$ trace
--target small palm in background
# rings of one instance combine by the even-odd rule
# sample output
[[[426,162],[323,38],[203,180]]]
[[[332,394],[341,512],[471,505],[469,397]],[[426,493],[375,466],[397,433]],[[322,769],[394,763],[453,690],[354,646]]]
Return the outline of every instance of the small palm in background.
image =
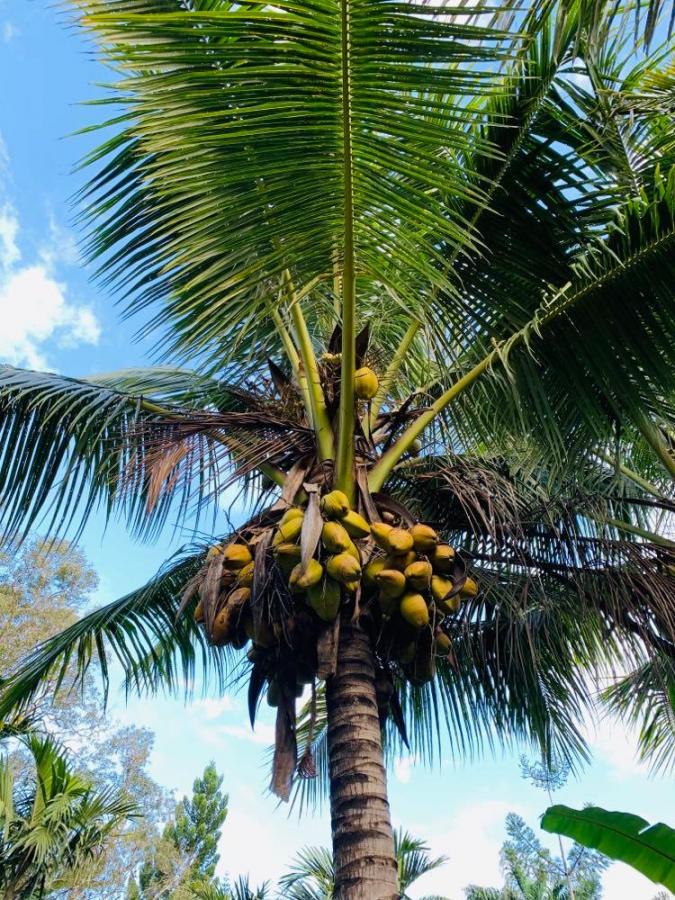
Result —
[[[280,891],[279,896],[291,900],[333,900],[335,885],[335,872],[332,855],[328,849],[308,847],[299,852],[290,871],[280,879],[279,885]],[[411,900],[407,890],[424,875],[443,865],[448,859],[444,856],[434,858],[430,856],[428,845],[422,840],[413,837],[406,831],[397,828],[394,833],[394,842],[398,873],[398,886],[400,893],[400,900]],[[435,895],[422,898],[422,900],[448,900]]]
[[[30,733],[18,735],[33,763],[32,775],[17,777],[6,759],[0,759],[0,892],[5,900],[38,900],[52,891],[68,889],[71,877],[98,858],[111,834],[136,813],[133,805],[115,790],[95,790],[90,782],[74,771],[62,748],[49,738]]]

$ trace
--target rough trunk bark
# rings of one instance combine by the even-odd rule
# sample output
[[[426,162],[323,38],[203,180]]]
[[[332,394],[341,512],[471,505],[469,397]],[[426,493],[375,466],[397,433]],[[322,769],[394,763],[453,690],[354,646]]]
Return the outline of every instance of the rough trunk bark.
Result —
[[[373,657],[368,637],[360,627],[344,621],[340,630],[337,671],[327,682],[328,743],[330,773],[330,789],[336,900],[396,900],[399,896],[397,881],[397,866],[395,858],[375,689],[375,678]]]

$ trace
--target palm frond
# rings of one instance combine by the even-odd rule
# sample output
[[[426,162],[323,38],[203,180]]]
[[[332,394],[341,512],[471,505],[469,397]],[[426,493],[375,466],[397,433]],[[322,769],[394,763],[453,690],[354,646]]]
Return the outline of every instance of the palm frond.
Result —
[[[67,672],[71,672],[77,681],[83,678],[94,660],[100,670],[104,689],[107,695],[112,661],[119,663],[126,677],[127,687],[139,692],[166,691],[192,693],[196,674],[200,671],[205,686],[210,682],[223,689],[232,660],[228,651],[211,646],[190,615],[175,619],[186,584],[203,568],[207,547],[190,547],[178,552],[145,586],[85,616],[76,623],[40,645],[18,671],[4,681],[0,695],[0,720],[25,707],[51,675],[57,691]]]
[[[663,654],[642,663],[602,692],[602,698],[611,711],[639,729],[638,748],[640,759],[649,763],[653,771],[667,774],[675,770],[675,648],[670,655]]]

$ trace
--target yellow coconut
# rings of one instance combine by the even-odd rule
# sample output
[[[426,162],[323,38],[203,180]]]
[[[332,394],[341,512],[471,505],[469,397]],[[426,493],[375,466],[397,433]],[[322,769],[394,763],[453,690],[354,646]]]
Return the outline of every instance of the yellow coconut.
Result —
[[[454,566],[455,556],[455,550],[447,544],[438,544],[432,553],[431,560],[434,570],[440,574],[449,574],[452,570]]]
[[[437,604],[445,602],[445,598],[453,590],[453,582],[450,580],[442,576],[434,574],[431,579],[431,594],[434,600]]]
[[[413,549],[414,544],[412,534],[408,530],[401,528],[392,528],[387,537],[390,552],[395,555],[400,556],[404,555]]]
[[[225,605],[217,614],[213,622],[210,637],[211,641],[218,646],[222,646],[229,642],[232,616]]]
[[[223,550],[222,545],[215,545],[210,547],[207,553],[207,560],[210,560],[222,554]]]
[[[422,523],[418,523],[411,527],[410,532],[412,536],[414,544],[414,549],[419,553],[428,554],[433,553],[438,543],[438,536],[434,529]]]
[[[298,519],[302,520],[304,516],[304,511],[297,507],[288,508],[279,521],[279,526],[284,525],[294,519]]]
[[[351,509],[341,518],[341,523],[352,538],[360,539],[365,537],[370,534],[370,525],[361,515]]]
[[[387,599],[391,599],[401,597],[405,591],[406,585],[406,579],[403,573],[394,569],[383,569],[375,576],[379,591],[379,596]]]
[[[377,574],[385,568],[385,561],[384,557],[377,557],[368,563],[363,571],[363,582],[365,587],[369,588],[373,588],[377,585],[376,578]]]
[[[429,610],[423,596],[416,592],[406,592],[401,599],[399,608],[402,618],[412,626],[419,629],[429,624]]]
[[[349,552],[345,552],[329,557],[326,564],[326,571],[330,577],[345,585],[348,583],[358,581],[361,574],[361,567],[359,563]]]
[[[273,547],[283,543],[289,543],[296,542],[299,538],[302,530],[303,518],[295,517],[282,524],[280,523],[273,538]]]
[[[388,540],[388,536],[391,531],[393,526],[387,523],[381,522],[373,522],[370,527],[372,536],[376,544],[382,549],[389,552],[390,548]]]
[[[299,544],[283,542],[277,545],[274,549],[274,555],[278,558],[285,557],[294,560],[300,559],[301,553],[301,548]]]
[[[468,576],[466,580],[460,591],[460,596],[463,598],[472,598],[477,596],[479,590],[478,585],[474,579]]]
[[[349,533],[345,529],[342,524],[336,521],[329,521],[324,524],[322,530],[321,535],[322,543],[328,552],[334,554],[343,552],[349,548],[352,543]]]
[[[405,554],[398,556],[393,554],[386,557],[386,568],[392,568],[397,569],[403,572],[409,566],[417,560],[417,556],[414,551],[410,550]]]
[[[405,578],[410,588],[417,591],[425,591],[429,589],[433,571],[431,564],[425,561],[419,560],[408,565],[404,571]]]
[[[237,583],[239,586],[251,588],[253,586],[254,574],[254,562],[250,562],[237,572]]]
[[[446,633],[442,631],[438,631],[434,638],[434,652],[440,656],[447,656],[452,648],[452,642]]]
[[[289,578],[289,584],[291,590],[298,591],[305,590],[319,582],[323,575],[323,567],[319,561],[315,559],[309,559],[307,566],[303,571],[302,563],[297,564],[292,571]]]
[[[349,501],[346,495],[342,491],[334,490],[322,496],[320,503],[321,511],[326,518],[333,519],[338,519],[343,517],[349,510]]]
[[[358,549],[354,543],[350,541],[349,545],[345,552],[349,553],[361,566],[361,557],[360,553]]]
[[[224,566],[229,569],[238,570],[243,568],[250,563],[253,559],[252,555],[249,549],[245,544],[239,543],[230,543],[224,550]]]
[[[376,394],[379,387],[379,382],[377,376],[373,370],[368,367],[362,367],[355,372],[354,379],[354,388],[357,397],[362,400],[371,400]]]
[[[337,615],[340,607],[342,593],[340,584],[331,578],[325,578],[318,583],[310,587],[307,592],[307,602],[318,616],[325,621],[333,621]]]

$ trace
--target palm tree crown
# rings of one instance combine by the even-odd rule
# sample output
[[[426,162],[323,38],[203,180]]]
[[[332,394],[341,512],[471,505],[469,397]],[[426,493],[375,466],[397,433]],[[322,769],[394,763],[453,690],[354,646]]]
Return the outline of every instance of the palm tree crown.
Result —
[[[664,672],[675,656],[673,504],[675,153],[672,64],[658,1],[633,9],[586,0],[511,5],[340,0],[232,4],[224,0],[73,0],[115,77],[113,132],[87,160],[93,175],[79,197],[89,254],[105,284],[116,285],[131,313],[145,313],[166,365],[76,380],[4,367],[0,372],[0,502],[7,535],[18,536],[46,514],[56,531],[102,507],[143,537],[219,510],[224,490],[234,485],[249,493],[254,513],[232,533],[213,525],[213,540],[185,548],[145,587],[94,613],[42,646],[3,691],[0,714],[25,703],[47,674],[116,656],[135,689],[181,688],[199,663],[218,683],[246,671],[252,720],[264,690],[279,712],[272,788],[286,799],[295,781],[330,771],[338,884],[377,879],[393,897],[395,870],[382,757],[407,743],[422,760],[433,756],[442,727],[459,753],[521,738],[572,761],[586,753],[578,722],[590,701],[589,678],[622,662],[637,679],[646,666],[668,709]],[[351,780],[366,779],[369,851],[349,857],[355,816],[344,813]],[[306,720],[295,723],[295,700],[307,682],[314,688]],[[673,760],[669,735],[658,724],[657,762]],[[357,716],[347,713],[355,696],[363,700]],[[349,746],[364,768],[351,770]],[[613,701],[631,696],[629,681]]]

